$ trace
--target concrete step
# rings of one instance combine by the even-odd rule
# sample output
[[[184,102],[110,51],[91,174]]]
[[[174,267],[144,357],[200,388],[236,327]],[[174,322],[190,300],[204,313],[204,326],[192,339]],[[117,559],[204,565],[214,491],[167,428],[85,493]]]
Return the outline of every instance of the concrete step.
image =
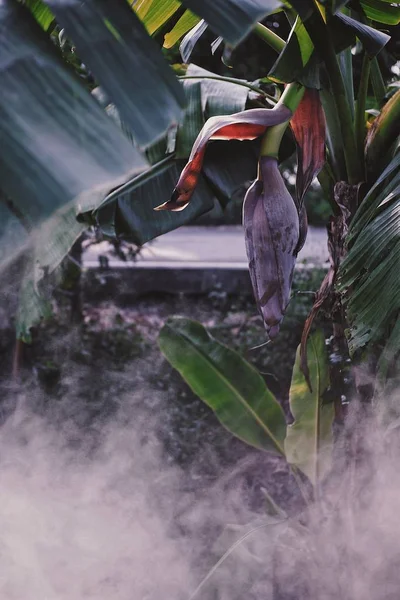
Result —
[[[83,265],[90,282],[86,289],[92,300],[116,294],[128,297],[151,292],[186,293],[206,293],[219,288],[228,293],[251,293],[243,229],[239,226],[197,227],[184,227],[168,233],[145,245],[135,261],[124,261],[112,254],[110,244],[103,242],[90,247],[84,252]],[[310,227],[306,243],[299,255],[296,268],[299,270],[317,267],[326,269],[328,260],[327,235],[323,228]],[[100,256],[107,256],[108,268],[101,267]]]

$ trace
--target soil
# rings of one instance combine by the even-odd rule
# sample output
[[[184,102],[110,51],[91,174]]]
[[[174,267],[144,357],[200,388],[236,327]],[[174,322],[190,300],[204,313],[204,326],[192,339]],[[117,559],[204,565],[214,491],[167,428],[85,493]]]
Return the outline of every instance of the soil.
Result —
[[[221,476],[221,472],[235,467],[235,484],[244,487],[251,509],[265,509],[264,488],[287,510],[296,510],[299,500],[295,485],[284,462],[278,457],[252,449],[234,437],[221,426],[210,409],[201,402],[162,356],[157,345],[157,336],[165,321],[171,315],[183,315],[200,321],[220,341],[236,349],[261,372],[268,386],[282,404],[290,420],[287,398],[296,348],[299,342],[304,320],[312,305],[312,294],[318,287],[323,275],[322,270],[297,272],[291,302],[278,341],[265,345],[266,337],[262,322],[256,312],[253,299],[247,296],[229,296],[220,290],[213,291],[208,296],[154,295],[139,298],[133,306],[121,305],[116,297],[114,303],[84,304],[81,324],[73,326],[69,305],[64,301],[56,305],[55,318],[41,325],[34,333],[32,345],[24,347],[24,358],[20,376],[21,384],[30,386],[34,410],[61,425],[68,423],[71,432],[71,444],[97,445],[100,429],[98,425],[111,418],[119,409],[127,390],[143,394],[143,408],[157,415],[157,434],[163,445],[166,462],[178,465],[192,474],[192,484],[200,490]],[[2,346],[1,374],[3,390],[8,391],[12,350],[10,333],[4,332]],[[5,393],[2,413],[3,421],[13,410],[17,394]]]

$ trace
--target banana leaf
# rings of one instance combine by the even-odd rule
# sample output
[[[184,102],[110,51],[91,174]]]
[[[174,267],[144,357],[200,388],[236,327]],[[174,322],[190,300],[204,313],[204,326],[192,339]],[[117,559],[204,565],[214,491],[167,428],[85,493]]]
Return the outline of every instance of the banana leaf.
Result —
[[[348,333],[349,349],[352,354],[371,341],[378,341],[387,338],[400,310],[400,281],[399,276],[400,254],[400,185],[392,193],[385,197],[377,208],[374,217],[361,231],[341,266],[339,280],[339,290],[344,292],[344,303],[350,325]]]
[[[48,30],[55,21],[54,15],[45,3],[41,0],[26,0],[25,4],[29,9],[41,27],[46,31]]]
[[[144,26],[125,0],[88,0],[83,3],[79,0],[45,0],[67,34],[73,41],[81,58],[92,72],[102,87],[116,106],[122,118],[129,126],[135,140],[141,147],[145,147],[162,137],[170,126],[181,119],[185,100],[183,91],[173,72],[163,57],[155,41],[150,38]]]
[[[0,156],[0,175],[2,189],[12,209],[1,233],[2,267],[23,251],[34,248],[34,271],[31,277],[38,289],[40,279],[57,267],[82,229],[82,225],[77,222],[77,217],[96,208],[111,190],[146,168],[147,161],[124,137],[95,100],[62,62],[55,48],[26,7],[9,0],[4,0],[0,13],[0,25],[2,32],[0,43],[0,83],[2,91],[0,98],[0,134],[4,150]],[[21,225],[27,231],[18,237],[15,232]],[[11,236],[14,243],[7,243]]]
[[[283,454],[283,441],[286,427],[284,414],[279,404],[266,386],[264,381],[257,371],[236,352],[225,346],[213,338],[200,323],[182,317],[175,317],[168,320],[161,331],[158,340],[161,351],[173,367],[177,370],[192,389],[215,413],[222,425],[238,438],[257,448]]]
[[[167,33],[164,37],[164,42],[163,47],[169,49],[173,47],[186,33],[196,26],[200,19],[190,11],[187,9],[177,22],[170,32]]]
[[[287,426],[287,435],[285,441],[285,451],[288,462],[298,467],[309,478],[313,485],[317,485],[327,473],[331,465],[333,439],[332,435],[332,427],[334,416],[333,404],[324,404],[323,396],[329,385],[329,366],[324,334],[322,330],[318,330],[307,340],[307,357],[311,391],[301,368],[300,345],[297,351],[289,396],[290,409],[294,418],[294,423]]]
[[[183,0],[182,4],[206,21],[212,31],[223,38],[232,45],[236,45],[245,38],[256,22],[272,12],[282,4],[277,0]]]
[[[109,196],[94,214],[97,224],[106,236],[121,236],[125,239],[141,245],[160,235],[190,222],[214,207],[214,195],[202,177],[198,190],[193,197],[193,202],[186,210],[173,213],[168,211],[158,212],[154,210],[158,205],[170,197],[180,172],[184,165],[184,161],[177,161],[171,156],[157,164],[127,185],[113,193]]]
[[[133,4],[133,8],[139,18],[145,26],[149,34],[152,35],[165,25],[173,15],[177,12],[181,5],[178,0],[142,0]]]

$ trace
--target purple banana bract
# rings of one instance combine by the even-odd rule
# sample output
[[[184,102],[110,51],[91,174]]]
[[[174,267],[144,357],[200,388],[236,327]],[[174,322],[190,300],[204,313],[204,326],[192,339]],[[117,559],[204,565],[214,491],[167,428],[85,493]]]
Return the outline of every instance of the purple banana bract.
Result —
[[[243,221],[250,274],[254,293],[259,310],[263,318],[269,337],[273,340],[277,335],[289,300],[294,268],[297,254],[299,248],[300,232],[299,214],[293,199],[287,189],[278,168],[277,159],[270,157],[261,157],[259,164],[259,177],[249,189],[246,195],[243,208]]]

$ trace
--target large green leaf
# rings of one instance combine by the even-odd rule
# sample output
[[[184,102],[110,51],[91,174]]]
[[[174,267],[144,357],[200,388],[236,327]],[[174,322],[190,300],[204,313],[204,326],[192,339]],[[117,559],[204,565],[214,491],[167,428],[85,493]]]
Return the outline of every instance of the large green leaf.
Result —
[[[311,392],[301,369],[300,347],[298,348],[293,372],[289,398],[291,411],[295,422],[287,427],[287,434],[284,445],[287,461],[298,467],[310,480],[316,486],[328,471],[331,464],[332,442],[332,427],[334,416],[333,404],[324,404],[323,396],[329,385],[329,371],[328,358],[323,330],[318,330],[307,340],[307,359],[312,390]]]
[[[189,156],[193,143],[207,118],[214,115],[229,114],[244,110],[249,90],[239,79],[237,83],[231,81],[207,79],[215,74],[190,64],[186,73],[191,79],[184,80],[184,87],[187,105],[183,122],[177,129],[175,139],[171,138],[157,143],[150,148],[147,154],[153,166],[121,188],[116,189],[101,205],[94,215],[96,222],[106,235],[121,235],[137,243],[142,244],[155,237],[189,222],[214,207],[214,195],[224,204],[247,182],[255,178],[257,168],[258,142],[212,142],[207,152],[200,184],[190,204],[184,211],[178,212],[163,211],[155,213],[154,208],[169,198],[179,177],[180,172],[185,163],[181,160]],[[118,111],[109,104],[106,111],[123,127]]]
[[[136,141],[140,146],[147,146],[161,137],[171,125],[179,121],[183,114],[184,100],[183,91],[173,72],[164,59],[157,45],[148,35],[143,25],[125,0],[94,0],[61,2],[57,0],[46,0],[56,17],[76,46],[80,56],[117,107],[122,118],[129,126]]]
[[[168,320],[160,333],[159,342],[161,350],[167,359],[179,372],[192,389],[205,403],[211,407],[222,424],[232,433],[244,441],[260,449],[273,451],[283,454],[283,441],[286,427],[284,414],[279,404],[267,388],[264,381],[257,371],[237,353],[215,340],[200,323],[184,318],[175,317]]]
[[[221,36],[227,41],[233,45],[238,44],[248,34],[255,23],[280,6],[280,0],[183,0],[183,4],[207,22],[213,32]]]
[[[46,32],[55,21],[54,16],[48,6],[41,0],[26,0],[25,4],[29,9],[32,13],[36,20]]]
[[[169,20],[177,11],[181,6],[179,0],[142,0],[134,4],[133,8],[140,19],[145,26],[149,34],[151,35],[157,31],[166,24]]]
[[[164,37],[164,42],[163,46],[168,49],[173,47],[185,34],[198,24],[199,18],[187,9],[177,22],[171,31],[167,33]]]
[[[52,43],[47,39],[29,11],[20,4],[5,0],[0,10],[0,25],[2,32],[0,47],[3,59],[0,66],[0,135],[4,150],[0,156],[0,170],[1,186],[13,206],[11,228],[17,214],[31,233],[29,238],[24,233],[12,244],[2,245],[3,262],[12,259],[19,252],[33,246],[36,259],[32,279],[37,287],[44,274],[52,272],[60,262],[72,243],[81,227],[76,221],[76,215],[95,209],[109,191],[146,168],[146,161],[122,135],[95,100],[61,62]],[[10,236],[10,229],[6,227],[6,233]]]
[[[5,151],[0,154],[0,174],[2,188],[32,228],[69,204],[74,205],[76,214],[94,209],[109,191],[146,167],[146,161],[126,140],[97,103],[60,60],[52,43],[47,39],[27,9],[17,3],[5,0],[0,14],[2,62],[0,66],[0,134]]]

